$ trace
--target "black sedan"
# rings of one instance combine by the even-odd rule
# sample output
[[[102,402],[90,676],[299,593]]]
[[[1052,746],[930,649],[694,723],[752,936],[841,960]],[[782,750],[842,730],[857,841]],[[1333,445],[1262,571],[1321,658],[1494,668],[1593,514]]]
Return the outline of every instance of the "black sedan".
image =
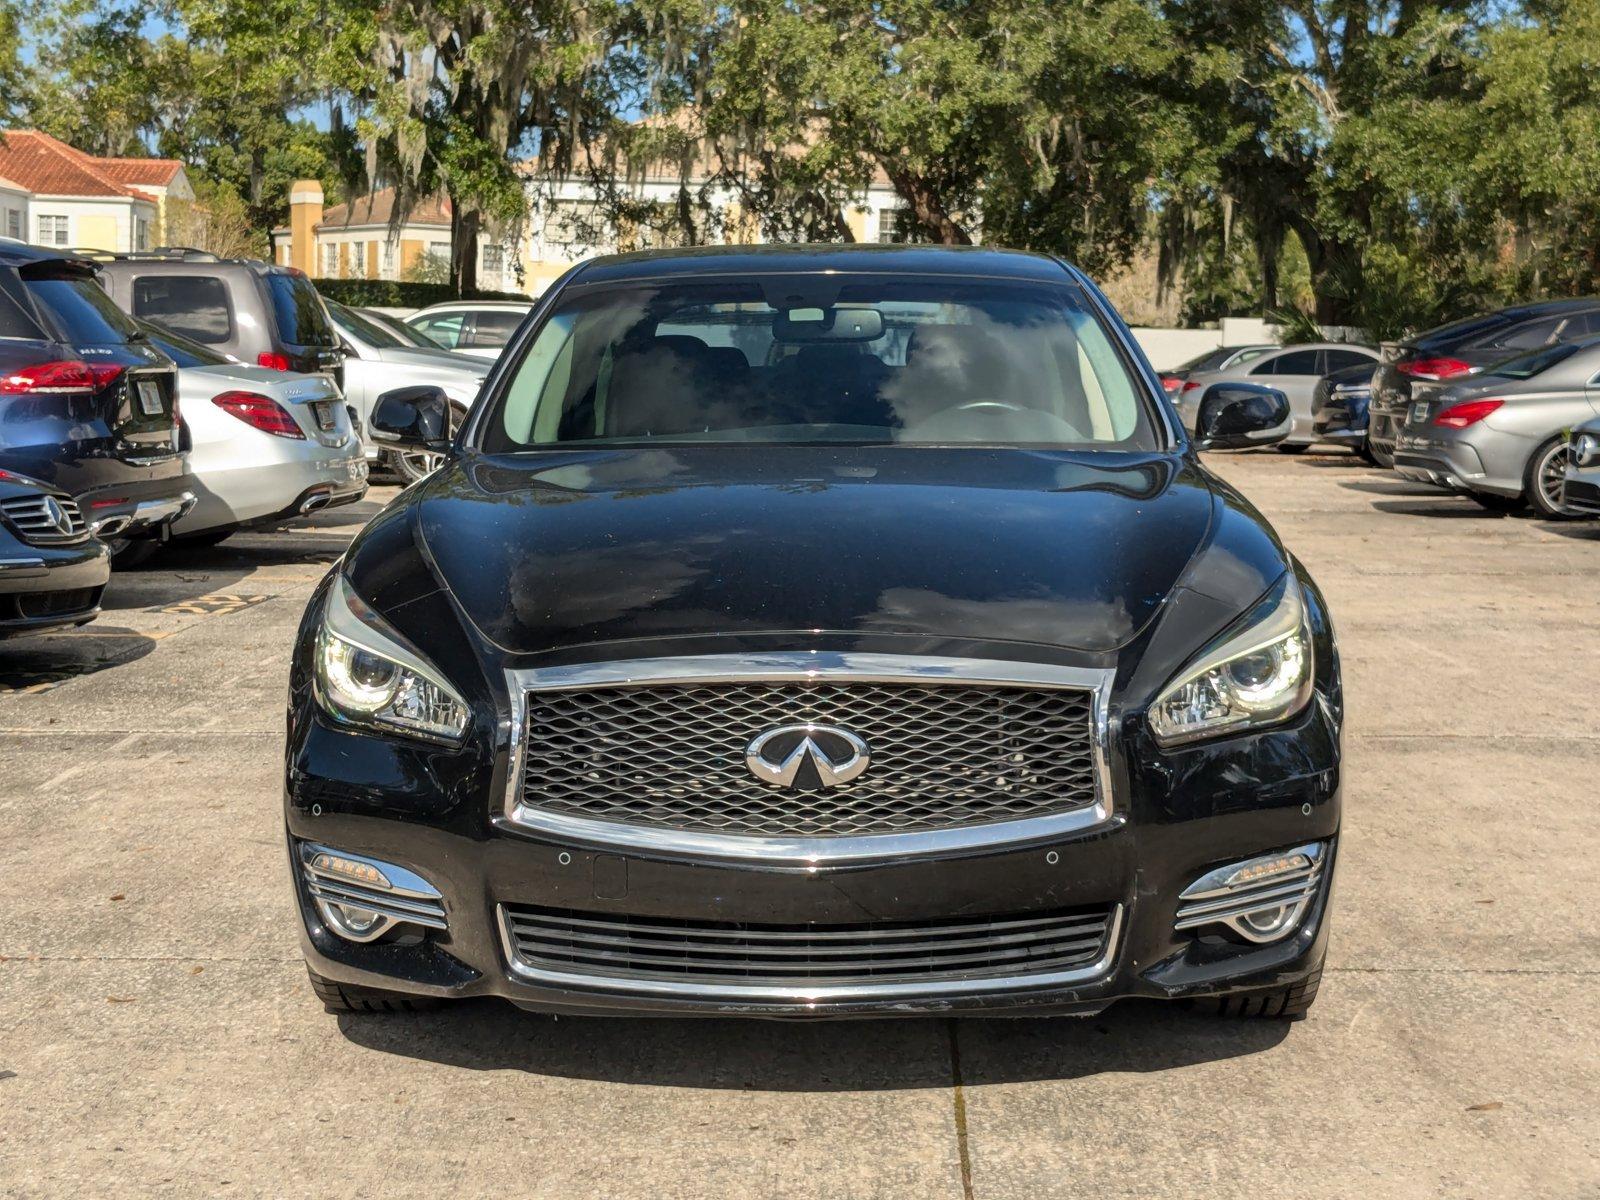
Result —
[[[90,535],[85,517],[72,497],[16,474],[0,470],[0,638],[13,637],[66,625],[80,625],[92,620],[98,614],[101,596],[109,576],[108,550]]]
[[[329,1009],[386,1009],[487,994],[536,1010],[809,1017],[959,1013],[1092,1013],[1121,997],[1182,998],[1243,1015],[1297,1016],[1313,1002],[1322,970],[1340,819],[1341,675],[1319,589],[1250,504],[1202,466],[1196,450],[1270,444],[1290,427],[1284,395],[1253,384],[1214,385],[1188,438],[1123,323],[1085,275],[1055,259],[989,250],[771,247],[634,255],[582,263],[550,289],[507,348],[464,428],[448,439],[448,399],[428,387],[387,394],[375,408],[373,432],[395,446],[444,453],[443,466],[380,513],[313,594],[293,654],[285,781],[288,853],[311,982]]]

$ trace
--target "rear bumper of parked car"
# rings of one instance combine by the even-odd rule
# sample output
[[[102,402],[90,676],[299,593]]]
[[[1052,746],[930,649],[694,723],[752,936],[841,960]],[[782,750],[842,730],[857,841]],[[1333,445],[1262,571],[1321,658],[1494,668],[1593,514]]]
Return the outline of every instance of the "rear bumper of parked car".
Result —
[[[268,445],[248,461],[197,470],[198,504],[174,526],[173,533],[180,536],[220,529],[281,522],[324,508],[357,501],[367,492],[368,461],[355,439],[336,449],[291,439],[261,437],[259,442],[283,442],[283,446]]]
[[[1297,720],[1273,730],[1186,747],[1129,772],[1111,818],[1069,836],[833,865],[780,864],[574,841],[508,827],[488,796],[456,793],[436,752],[343,730],[317,713],[292,727],[286,807],[289,850],[307,958],[315,972],[339,982],[438,997],[498,996],[532,1009],[581,1013],[837,1017],[941,1013],[1090,1014],[1126,996],[1170,999],[1291,986],[1320,970],[1339,827],[1338,728],[1329,706],[1317,698]],[[1057,913],[1103,916],[1106,932],[1091,960],[1069,971],[972,973],[907,986],[856,979],[845,989],[821,982],[774,991],[667,971],[654,981],[529,963],[507,918],[572,924],[617,938],[620,957],[630,928],[677,928],[690,937],[739,938],[743,930],[785,928],[771,937],[807,938],[867,926],[923,931],[953,921],[1039,919]],[[1213,926],[1178,929],[1181,892],[1218,867],[1313,846],[1320,863],[1294,931],[1269,944],[1252,944]],[[322,848],[414,873],[437,897],[423,901],[436,924],[408,942],[353,943],[330,930],[313,895],[305,859]]]
[[[98,614],[101,596],[109,576],[109,556],[103,544],[93,539],[71,546],[36,546],[23,542],[0,529],[0,637],[11,637],[60,626],[86,623]]]
[[[132,484],[113,484],[100,487],[76,497],[92,529],[100,537],[156,537],[195,506],[196,498],[192,480],[186,475],[171,479],[154,480]]]
[[[1394,470],[1403,477],[1460,492],[1471,491],[1508,496],[1520,495],[1522,491],[1521,471],[1527,460],[1515,454],[1519,441],[1480,425],[1455,433],[1429,425],[1423,433],[1400,428],[1393,444]],[[1488,444],[1479,445],[1480,437]]]

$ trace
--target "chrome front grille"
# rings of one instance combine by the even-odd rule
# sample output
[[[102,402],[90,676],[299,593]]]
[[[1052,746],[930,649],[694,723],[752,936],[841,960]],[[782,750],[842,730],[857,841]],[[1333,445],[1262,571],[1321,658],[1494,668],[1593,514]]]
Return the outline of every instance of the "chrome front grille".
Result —
[[[625,686],[534,688],[525,692],[523,765],[517,798],[525,810],[614,823],[735,836],[842,838],[988,825],[1092,809],[1099,798],[1094,692],[1088,688],[822,678],[721,680]],[[870,746],[871,765],[861,777],[828,789],[803,790],[781,788],[754,778],[744,760],[751,741],[770,729],[803,723],[845,728]]]
[[[88,528],[77,503],[69,497],[40,494],[0,500],[0,513],[25,542],[36,545],[65,545],[84,541],[88,536]]]
[[[774,924],[689,920],[584,912],[520,905],[500,906],[502,936],[514,971],[542,980],[702,992],[706,994],[820,995],[853,989],[869,992],[906,986],[992,988],[999,979],[1022,983],[1040,977],[1089,977],[1105,970],[1113,950],[1121,910],[1115,906],[917,921],[874,921],[843,924]]]

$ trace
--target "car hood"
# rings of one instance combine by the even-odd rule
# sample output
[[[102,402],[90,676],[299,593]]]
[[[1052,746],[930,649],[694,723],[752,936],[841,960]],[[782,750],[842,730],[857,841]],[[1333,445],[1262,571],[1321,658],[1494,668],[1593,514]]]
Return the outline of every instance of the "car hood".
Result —
[[[413,500],[417,532],[442,579],[481,634],[510,654],[530,654],[613,640],[802,630],[1028,642],[1094,652],[1124,645],[1150,621],[1208,535],[1215,501],[1204,472],[1178,456],[977,449],[704,447],[548,453],[451,463],[424,483]]]

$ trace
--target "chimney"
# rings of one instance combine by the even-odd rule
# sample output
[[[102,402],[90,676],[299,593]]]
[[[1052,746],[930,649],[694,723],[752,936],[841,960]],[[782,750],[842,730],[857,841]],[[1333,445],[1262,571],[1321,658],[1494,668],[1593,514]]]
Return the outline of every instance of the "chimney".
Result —
[[[299,180],[292,183],[290,190],[290,265],[310,275],[316,274],[315,236],[316,226],[322,222],[324,207],[324,194],[321,184],[315,180]]]

